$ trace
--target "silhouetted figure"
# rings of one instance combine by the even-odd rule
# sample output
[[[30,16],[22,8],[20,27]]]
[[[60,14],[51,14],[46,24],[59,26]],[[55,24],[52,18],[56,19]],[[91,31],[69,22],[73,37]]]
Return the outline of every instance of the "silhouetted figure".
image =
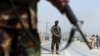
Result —
[[[54,50],[55,44],[56,46],[56,54],[59,54],[58,50],[59,52],[59,46],[61,38],[61,29],[58,25],[59,21],[57,21],[59,20],[55,21],[55,26],[54,24],[51,28],[52,38],[52,42],[51,49],[53,54]]]
[[[99,48],[100,44],[99,46],[100,42],[99,44],[100,38],[97,34],[96,36],[96,47]]]

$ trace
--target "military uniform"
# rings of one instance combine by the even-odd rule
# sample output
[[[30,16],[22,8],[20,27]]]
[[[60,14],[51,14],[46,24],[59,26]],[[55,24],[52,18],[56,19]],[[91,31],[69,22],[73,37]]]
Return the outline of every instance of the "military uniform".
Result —
[[[97,34],[96,39],[96,46],[98,49],[100,45],[99,40],[100,42],[100,38]]]
[[[30,27],[26,28],[29,32],[33,33],[31,34],[35,36],[33,37],[37,42],[39,45],[39,46],[36,46],[34,42],[33,44],[31,41],[27,39],[28,37],[29,36],[25,36],[21,39],[24,39],[23,42],[24,48],[21,48],[26,50],[23,51],[22,49],[22,53],[21,55],[19,51],[18,53],[18,47],[15,47],[19,45],[18,42],[19,44],[18,39],[17,33],[18,34],[23,34],[23,32],[24,32],[22,28],[18,29],[18,28],[13,29],[11,28],[2,27],[2,29],[6,31],[7,33],[11,35],[12,41],[11,49],[9,53],[10,53],[10,56],[25,56],[25,55],[28,56],[40,56],[40,42],[39,36],[37,30],[37,4],[39,0],[13,0],[17,11],[18,11],[18,14],[21,15],[25,13],[28,13],[28,9],[30,13],[29,17],[30,16],[32,23],[32,28],[28,28]],[[13,11],[12,7],[10,3],[10,0],[4,0],[0,1],[0,20],[2,15],[6,15],[10,16],[14,13],[14,9]],[[15,20],[11,19],[9,20],[8,18],[7,22],[7,26],[12,26],[16,27],[16,26],[18,22],[18,20],[17,19]],[[25,3],[28,2],[29,3],[29,7],[27,7],[27,5],[23,3]],[[13,33],[15,33],[16,31],[16,34]],[[23,46],[19,46],[22,47],[23,47]],[[14,17],[16,18],[18,17]],[[20,29],[20,33],[19,31]],[[24,51],[24,55],[23,54]],[[28,22],[29,24],[29,21]],[[13,37],[12,35],[13,34]]]
[[[91,36],[91,47],[94,48],[96,41],[96,39],[94,35],[92,38]]]
[[[59,49],[59,46],[61,38],[61,30],[59,26],[55,26],[55,25],[51,27],[52,39],[52,41],[51,50],[54,51],[54,47],[56,44],[56,51],[60,50]]]

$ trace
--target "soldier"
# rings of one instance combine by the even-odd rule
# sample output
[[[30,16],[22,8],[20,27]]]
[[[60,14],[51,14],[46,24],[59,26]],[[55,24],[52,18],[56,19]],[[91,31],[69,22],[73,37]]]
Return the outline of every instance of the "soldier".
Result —
[[[99,44],[100,38],[97,34],[96,36],[96,47],[99,48],[100,42]]]
[[[52,38],[52,43],[51,47],[52,53],[53,55],[54,49],[55,44],[56,46],[56,54],[60,54],[58,53],[59,49],[59,46],[61,38],[61,29],[58,25],[59,21],[57,21],[59,20],[55,21],[55,26],[54,24],[51,28]]]

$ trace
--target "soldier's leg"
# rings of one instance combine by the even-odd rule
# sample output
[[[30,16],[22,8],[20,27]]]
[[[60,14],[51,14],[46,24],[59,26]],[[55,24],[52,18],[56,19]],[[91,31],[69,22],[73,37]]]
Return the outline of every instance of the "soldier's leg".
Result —
[[[99,41],[97,39],[97,48],[99,48]]]
[[[97,48],[98,46],[98,42],[96,41],[94,45],[94,48]]]
[[[98,47],[97,46],[97,43],[95,41],[94,43],[94,48]]]
[[[100,39],[99,41],[99,48],[100,46]]]
[[[51,50],[55,49],[53,47],[54,43],[53,45],[53,39],[51,45]]]
[[[59,43],[57,41],[56,46],[56,50],[59,50]]]
[[[92,46],[93,49],[95,44],[95,43],[93,41]]]
[[[56,40],[52,39],[51,50],[53,53],[54,51],[55,41]]]
[[[98,39],[98,49],[100,46],[100,41]]]
[[[91,42],[91,46],[93,50],[93,42]]]
[[[57,39],[56,44],[56,54],[59,54],[59,49],[60,39]]]

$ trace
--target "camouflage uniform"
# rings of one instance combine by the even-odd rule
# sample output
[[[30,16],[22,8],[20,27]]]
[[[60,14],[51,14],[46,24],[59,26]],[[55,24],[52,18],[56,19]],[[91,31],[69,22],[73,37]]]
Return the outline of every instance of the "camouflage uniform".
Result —
[[[52,41],[51,50],[54,51],[54,47],[56,43],[56,51],[60,50],[59,49],[59,46],[61,38],[61,30],[59,26],[55,26],[55,25],[51,27],[52,39]],[[56,35],[57,35],[57,36],[56,37]]]
[[[38,42],[39,46],[36,46],[34,43],[32,44],[32,42],[30,40],[26,40],[27,38],[24,37],[24,38],[21,39],[25,39],[23,40],[24,42],[23,42],[24,44],[23,45],[24,45],[27,55],[27,56],[40,56],[40,39],[39,39],[39,36],[37,31],[37,2],[38,2],[38,0],[13,0],[15,4],[16,8],[19,14],[19,15],[22,15],[23,14],[23,11],[25,13],[26,12],[27,13],[28,12],[27,9],[29,9],[29,12],[30,12],[30,17],[32,22],[32,29],[29,28],[27,30],[29,30],[35,36],[33,37]],[[12,45],[11,45],[11,50],[10,50],[11,52],[10,53],[11,53],[10,56],[26,56],[22,54],[17,54],[20,53],[20,52],[17,51],[19,49],[16,47],[18,45],[18,37],[16,38],[16,37],[14,37],[12,35],[14,32],[17,32],[14,36],[17,36],[17,34],[19,34],[19,32],[16,31],[20,30],[20,34],[23,34],[24,31],[23,31],[23,29],[17,29],[17,28],[16,29],[10,29],[10,28],[2,27],[2,28],[5,28],[4,30],[7,31],[8,34],[10,34],[12,36],[11,38],[12,38]],[[10,16],[11,14],[13,14],[14,11],[13,10],[11,5],[10,2],[9,2],[10,0],[3,0],[0,2],[0,11],[1,13],[0,13],[0,18],[2,15],[9,15]],[[13,21],[12,19],[11,22],[12,22],[11,24],[9,24],[9,26],[15,26],[17,22],[18,23],[18,21],[16,20]],[[29,7],[27,8],[25,5],[21,6],[23,3],[28,1],[29,2]],[[11,25],[12,23],[15,23],[15,24]],[[7,22],[9,21],[9,18]],[[14,21],[17,21],[16,23]],[[13,30],[13,32],[11,30]],[[28,37],[28,36],[25,36]],[[5,2],[5,1],[7,1]],[[17,53],[16,52],[17,51]],[[8,25],[7,26],[8,26]],[[25,54],[25,53],[24,54]]]

